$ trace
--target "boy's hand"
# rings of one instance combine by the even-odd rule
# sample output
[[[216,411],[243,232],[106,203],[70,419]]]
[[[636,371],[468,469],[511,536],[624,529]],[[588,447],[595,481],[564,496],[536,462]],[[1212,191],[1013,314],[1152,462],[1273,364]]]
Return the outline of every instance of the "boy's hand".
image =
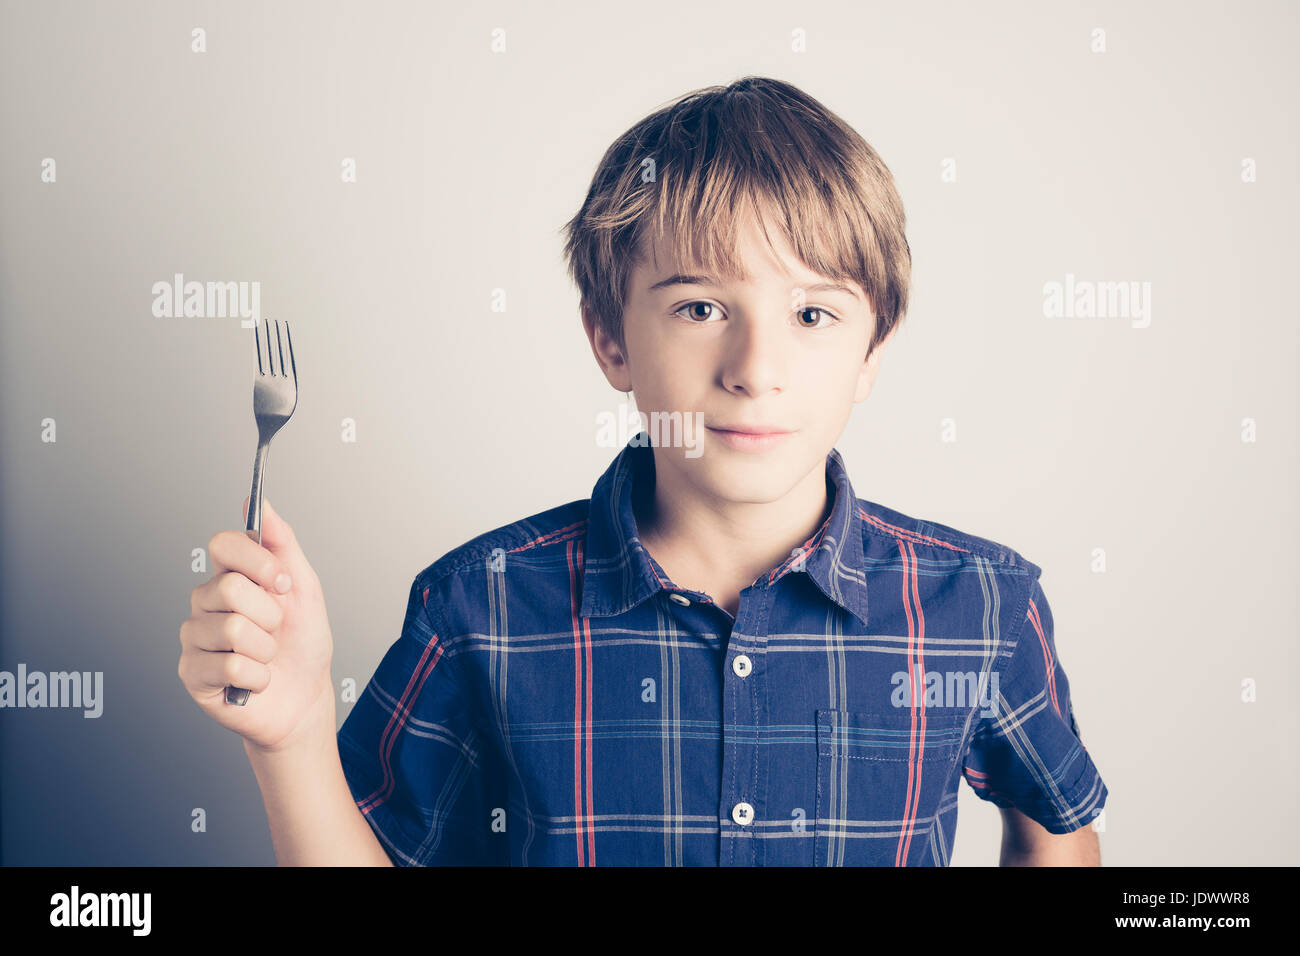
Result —
[[[334,733],[335,709],[331,679],[332,637],[320,583],[297,542],[292,529],[263,498],[261,546],[242,530],[219,531],[208,543],[214,576],[191,591],[191,616],[181,626],[179,635],[182,648],[178,669],[180,679],[200,708],[218,723],[245,737],[246,745],[265,752],[280,751],[315,735]],[[228,705],[224,698],[227,684],[252,690],[245,706]],[[286,593],[277,590],[277,578],[283,573],[290,580]],[[245,497],[243,507],[245,523],[250,499]]]

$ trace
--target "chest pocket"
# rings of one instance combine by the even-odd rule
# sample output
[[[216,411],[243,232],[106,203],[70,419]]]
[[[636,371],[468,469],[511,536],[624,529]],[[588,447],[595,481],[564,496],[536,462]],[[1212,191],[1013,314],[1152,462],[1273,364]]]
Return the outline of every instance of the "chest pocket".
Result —
[[[819,866],[874,866],[921,865],[931,864],[930,829],[939,825],[937,815],[950,804],[955,807],[955,794],[950,795],[964,743],[968,714],[967,710],[925,709],[922,733],[922,711],[916,711],[915,726],[910,708],[875,713],[817,710],[817,788],[814,863]]]

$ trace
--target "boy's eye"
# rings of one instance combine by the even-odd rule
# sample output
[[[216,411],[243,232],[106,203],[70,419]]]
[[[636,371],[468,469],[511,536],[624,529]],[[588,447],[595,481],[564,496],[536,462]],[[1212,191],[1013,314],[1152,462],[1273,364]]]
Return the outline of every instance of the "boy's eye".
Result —
[[[832,321],[829,324],[839,321],[835,315],[826,310],[815,307],[808,307],[799,311],[800,316],[809,313],[819,313],[827,317]],[[805,325],[802,321],[800,324],[807,328],[819,328],[825,326],[817,325]]]
[[[691,311],[682,317],[696,324],[705,324],[717,311],[717,307],[711,303],[703,301],[689,302],[673,312],[674,316]],[[816,329],[840,321],[837,316],[827,310],[816,307],[809,307],[800,310],[797,314],[801,317],[808,313],[817,313],[830,319],[830,323],[814,324],[808,324],[801,319],[797,322],[804,328]],[[709,310],[701,313],[700,309]]]
[[[702,307],[716,312],[716,308],[711,303],[700,301],[688,303],[677,310],[672,314],[677,315],[682,313],[689,309],[691,310],[690,314],[684,317],[692,321],[708,320],[711,316],[709,312],[702,315],[698,314],[695,310]]]

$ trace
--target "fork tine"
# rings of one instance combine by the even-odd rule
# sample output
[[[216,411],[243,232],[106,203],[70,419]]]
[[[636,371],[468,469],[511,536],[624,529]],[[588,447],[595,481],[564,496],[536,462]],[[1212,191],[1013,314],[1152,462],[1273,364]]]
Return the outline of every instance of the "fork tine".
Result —
[[[268,373],[272,376],[276,375],[275,353],[272,347],[270,325],[270,319],[265,319],[267,335],[266,338],[267,342],[268,364]]]
[[[287,319],[284,324],[285,331],[285,335],[288,345],[288,351],[293,380],[296,387],[296,364],[294,357],[290,332]]]
[[[280,333],[280,322],[276,319],[276,335],[277,353],[279,360],[279,373],[282,377],[286,377],[286,372],[284,358],[284,351],[283,344]]]
[[[259,374],[265,374],[263,367],[260,338],[259,333],[259,325],[254,325],[255,337],[255,347]]]

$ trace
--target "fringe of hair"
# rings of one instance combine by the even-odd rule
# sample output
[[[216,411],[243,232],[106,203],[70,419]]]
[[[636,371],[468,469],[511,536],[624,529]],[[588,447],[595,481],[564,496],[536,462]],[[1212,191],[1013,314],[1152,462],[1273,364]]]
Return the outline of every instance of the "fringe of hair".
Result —
[[[565,226],[565,257],[584,306],[592,311],[599,326],[625,350],[622,321],[629,276],[652,243],[662,241],[678,263],[694,264],[723,279],[745,280],[735,253],[737,224],[755,216],[770,246],[769,224],[775,225],[805,265],[830,279],[855,281],[867,294],[876,323],[868,353],[896,327],[907,309],[911,264],[903,206],[889,170],[871,146],[843,120],[794,85],[770,78],[747,76],[728,84],[695,90],[658,109],[616,139],[600,161],[580,211]]]

